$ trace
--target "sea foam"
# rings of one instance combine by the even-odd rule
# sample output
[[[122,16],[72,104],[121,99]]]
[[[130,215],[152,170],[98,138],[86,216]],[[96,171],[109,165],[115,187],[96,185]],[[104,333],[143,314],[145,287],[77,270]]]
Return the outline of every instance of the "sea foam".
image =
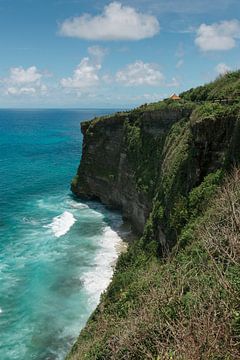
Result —
[[[50,228],[54,234],[57,238],[62,236],[66,234],[70,229],[76,221],[76,220],[72,214],[70,212],[66,211],[63,214],[58,216],[54,217],[52,223],[44,227]]]
[[[82,275],[81,279],[84,284],[85,289],[86,289],[90,296],[90,302],[95,303],[99,301],[101,293],[106,290],[111,280],[113,273],[114,269],[114,265],[118,257],[120,247],[124,245],[123,241],[118,234],[114,231],[107,225],[99,238],[99,242],[100,248],[97,254],[94,259],[93,264],[93,268]]]
[[[82,210],[89,209],[89,206],[86,204],[78,202],[72,200],[68,200],[67,203],[67,204],[70,208],[75,209]]]

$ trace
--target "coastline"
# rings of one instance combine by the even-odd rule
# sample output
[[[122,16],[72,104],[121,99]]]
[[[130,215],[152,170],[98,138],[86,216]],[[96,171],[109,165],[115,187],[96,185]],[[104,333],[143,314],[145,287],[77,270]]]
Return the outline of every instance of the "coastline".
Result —
[[[101,300],[102,296],[108,289],[111,285],[113,278],[115,274],[117,264],[119,259],[122,254],[126,254],[128,250],[130,245],[136,240],[138,236],[132,227],[132,225],[122,217],[122,222],[119,226],[109,227],[111,231],[117,235],[119,239],[114,246],[117,256],[113,260],[109,262],[109,266],[111,269],[111,277],[107,284],[101,293],[97,304],[92,312],[89,316],[87,321],[85,325],[79,332],[79,334],[76,340],[71,347],[69,351],[66,355],[64,359],[67,360],[71,354],[74,347],[78,340],[78,338],[81,334],[81,332],[85,329],[86,325],[93,315],[101,305]],[[109,210],[109,208],[100,201],[98,202],[105,208]],[[107,226],[105,230],[108,230],[108,226]]]
[[[135,240],[137,239],[137,235],[132,228],[131,224],[128,222],[124,220],[123,221],[123,222],[119,229],[117,233],[122,240],[119,244],[116,245],[116,249],[118,254],[118,257],[113,263],[114,270],[120,255],[127,252],[130,244]]]

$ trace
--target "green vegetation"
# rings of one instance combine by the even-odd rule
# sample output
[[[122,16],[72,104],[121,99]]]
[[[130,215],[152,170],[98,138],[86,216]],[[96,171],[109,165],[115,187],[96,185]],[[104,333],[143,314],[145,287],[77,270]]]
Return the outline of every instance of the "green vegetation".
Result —
[[[226,99],[231,99],[235,101],[239,101],[240,97],[240,71],[230,72],[223,76],[219,76],[215,81],[205,85],[204,86],[200,86],[194,89],[189,90],[179,95],[185,100],[192,101],[211,101],[217,99],[217,100]]]
[[[135,170],[134,172],[136,183],[137,190],[146,194],[152,199],[154,193],[156,182],[156,178],[158,173],[159,159],[162,148],[163,143],[162,136],[158,136],[154,137],[150,136],[142,130],[141,120],[133,122],[126,121],[124,125],[124,141],[127,152],[128,157],[130,162]],[[151,158],[148,154],[152,154]]]
[[[200,122],[207,119],[210,120],[217,120],[221,118],[227,117],[234,116],[239,113],[240,107],[240,103],[235,103],[231,105],[226,106],[219,103],[205,102],[204,104],[197,107],[193,114],[192,118],[192,122]]]
[[[238,359],[240,355],[239,347],[240,335],[240,311],[239,302],[240,284],[239,280],[240,272],[239,232],[240,216],[240,172],[236,170],[232,175],[217,192],[210,202],[209,197],[209,178],[204,186],[193,191],[191,197],[193,203],[203,197],[209,202],[208,211],[202,214],[192,227],[190,234],[191,241],[184,248],[178,245],[173,249],[172,253],[161,260],[151,252],[142,249],[141,243],[137,242],[132,245],[127,253],[120,257],[114,278],[108,290],[102,297],[101,304],[92,316],[68,359],[169,359],[186,359],[190,360],[203,359]],[[236,209],[235,214],[231,209]]]
[[[239,168],[240,154],[240,102],[224,104],[210,102],[220,90],[223,97],[231,90],[237,99],[240,79],[240,71],[219,78],[215,82],[182,94],[183,100],[179,102],[166,101],[155,104],[146,105],[129,113],[124,123],[124,134],[123,145],[130,167],[134,174],[136,190],[151,200],[152,206],[142,237],[129,245],[128,252],[120,256],[112,282],[107,290],[102,296],[100,304],[89,320],[68,357],[69,360],[149,360],[231,360],[240,359],[240,192],[240,172]],[[165,124],[164,131],[152,134],[145,129],[144,111],[164,110],[179,111],[184,114],[184,105],[193,110],[191,116],[183,116],[180,120]],[[202,103],[193,105],[192,101],[206,101]]]
[[[183,99],[176,101],[170,99],[166,99],[155,103],[145,104],[133,110],[133,112],[138,113],[140,113],[146,111],[158,111],[162,110],[163,111],[165,110],[169,111],[190,109],[194,109],[196,105],[190,99],[190,101]]]

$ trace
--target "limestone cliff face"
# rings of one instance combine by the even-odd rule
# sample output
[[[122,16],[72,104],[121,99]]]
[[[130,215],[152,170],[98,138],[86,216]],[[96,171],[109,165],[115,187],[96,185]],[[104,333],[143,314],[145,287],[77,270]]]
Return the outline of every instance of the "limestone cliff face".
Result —
[[[108,206],[122,210],[124,218],[129,220],[137,232],[141,234],[148,231],[145,226],[148,219],[151,224],[151,230],[147,237],[149,241],[153,237],[158,239],[162,246],[165,246],[163,233],[168,233],[168,240],[174,237],[176,231],[169,226],[169,221],[176,207],[193,188],[201,183],[205,176],[223,166],[228,161],[234,162],[236,157],[231,149],[232,140],[238,131],[236,125],[238,115],[234,113],[228,116],[223,111],[214,116],[209,117],[200,112],[191,105],[185,103],[177,106],[167,106],[159,110],[138,110],[95,119],[91,121],[82,123],[81,127],[84,137],[82,158],[77,175],[72,183],[72,191],[81,198],[98,199]],[[162,216],[158,215],[163,211]]]
[[[82,123],[81,128],[84,137],[82,159],[77,175],[72,184],[72,191],[81,198],[98,199],[108,206],[115,208],[120,209],[126,219],[130,220],[134,227],[139,233],[143,233],[144,227],[152,207],[153,194],[146,191],[141,191],[141,186],[139,186],[136,176],[138,171],[138,160],[132,161],[131,147],[128,143],[130,135],[128,133],[129,128],[133,127],[139,130],[141,138],[148,138],[148,141],[155,144],[162,143],[173,124],[177,122],[181,119],[190,115],[191,110],[187,109],[182,109],[175,111],[167,110],[160,111],[150,111],[135,113],[134,112],[119,114]],[[150,147],[146,155],[147,160],[144,166],[148,167],[153,158],[157,158],[159,154],[152,152]],[[155,172],[160,164],[160,159],[156,159]],[[155,180],[153,177],[152,180],[155,186]]]

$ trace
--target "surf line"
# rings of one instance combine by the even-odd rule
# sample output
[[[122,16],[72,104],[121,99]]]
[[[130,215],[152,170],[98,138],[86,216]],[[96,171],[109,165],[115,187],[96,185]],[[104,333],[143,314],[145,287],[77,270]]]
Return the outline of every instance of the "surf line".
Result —
[[[48,225],[44,226],[47,228],[50,228],[55,236],[56,237],[58,238],[66,234],[74,224],[76,221],[76,220],[71,212],[65,211],[64,213],[58,216],[54,217],[52,223]]]

